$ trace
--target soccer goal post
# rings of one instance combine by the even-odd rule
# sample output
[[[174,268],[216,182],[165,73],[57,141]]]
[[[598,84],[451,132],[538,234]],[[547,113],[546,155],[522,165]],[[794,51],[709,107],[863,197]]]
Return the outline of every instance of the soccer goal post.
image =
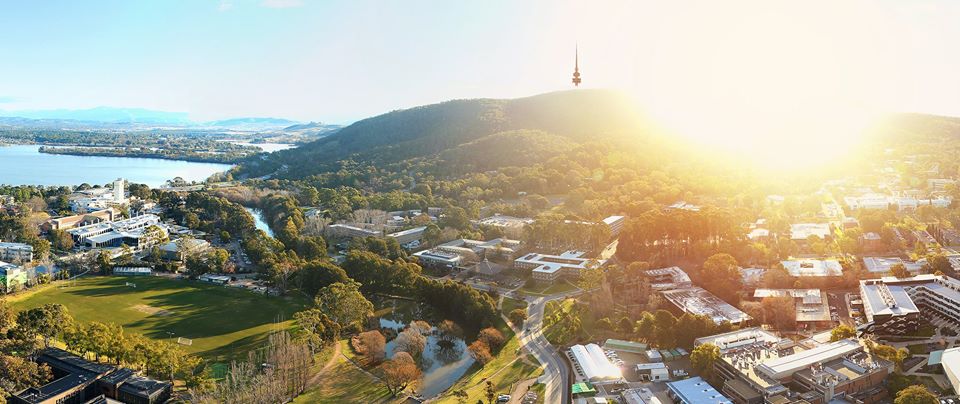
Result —
[[[135,288],[138,286],[135,283],[131,282],[127,282],[124,284],[129,287]]]
[[[177,343],[181,345],[190,346],[192,345],[192,339],[182,337],[178,337]]]

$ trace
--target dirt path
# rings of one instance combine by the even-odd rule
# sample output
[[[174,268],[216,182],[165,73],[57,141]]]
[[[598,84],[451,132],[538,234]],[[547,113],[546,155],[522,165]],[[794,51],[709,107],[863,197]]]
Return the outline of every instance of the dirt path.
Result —
[[[511,394],[510,404],[520,404],[525,395],[533,385],[537,382],[538,378],[533,378],[524,380],[516,384]]]
[[[328,360],[321,369],[308,380],[307,385],[307,389],[317,386],[320,382],[322,376],[331,368],[335,365],[337,360],[340,356],[341,352],[341,345],[338,340],[335,345],[334,352]]]

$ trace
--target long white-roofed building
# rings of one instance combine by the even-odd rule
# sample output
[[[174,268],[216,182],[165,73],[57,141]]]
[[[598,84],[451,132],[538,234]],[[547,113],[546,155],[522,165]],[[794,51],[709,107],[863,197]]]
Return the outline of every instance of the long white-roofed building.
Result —
[[[622,371],[610,361],[599,346],[593,343],[586,345],[575,345],[571,347],[569,351],[574,364],[575,371],[585,380],[593,382],[602,381],[613,381],[623,379]]]

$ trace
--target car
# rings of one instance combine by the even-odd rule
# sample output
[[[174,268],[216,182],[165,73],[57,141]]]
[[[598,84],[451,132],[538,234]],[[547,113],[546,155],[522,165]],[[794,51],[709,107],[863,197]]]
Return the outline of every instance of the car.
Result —
[[[500,403],[509,402],[511,398],[511,396],[506,394],[499,394],[497,398],[497,402]]]

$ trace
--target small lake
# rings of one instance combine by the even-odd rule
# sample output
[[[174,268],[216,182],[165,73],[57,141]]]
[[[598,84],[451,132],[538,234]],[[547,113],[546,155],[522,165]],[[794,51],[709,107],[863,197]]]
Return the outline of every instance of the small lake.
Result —
[[[433,397],[444,392],[460,379],[468,371],[475,361],[469,354],[466,341],[461,337],[450,337],[444,338],[450,343],[440,344],[442,337],[435,332],[427,337],[427,342],[420,361],[421,365],[422,377],[415,389],[420,394],[425,398]],[[384,328],[403,329],[408,324],[416,320],[423,320],[427,321],[436,328],[438,321],[432,317],[429,307],[410,301],[394,299],[385,299],[377,303],[378,313],[380,317],[380,326]],[[386,343],[386,352],[389,358],[393,353],[394,339]]]
[[[231,169],[232,165],[143,158],[84,156],[61,155],[38,153],[39,145],[13,145],[0,147],[0,184],[13,185],[78,185],[83,183],[94,184],[106,184],[120,177],[134,183],[142,183],[154,187],[162,186],[166,180],[180,177],[187,181],[203,181],[213,174]]]
[[[264,220],[263,214],[262,210],[258,208],[243,207],[253,218],[255,223],[256,228],[264,231],[268,236],[273,237],[274,235],[268,224]]]

